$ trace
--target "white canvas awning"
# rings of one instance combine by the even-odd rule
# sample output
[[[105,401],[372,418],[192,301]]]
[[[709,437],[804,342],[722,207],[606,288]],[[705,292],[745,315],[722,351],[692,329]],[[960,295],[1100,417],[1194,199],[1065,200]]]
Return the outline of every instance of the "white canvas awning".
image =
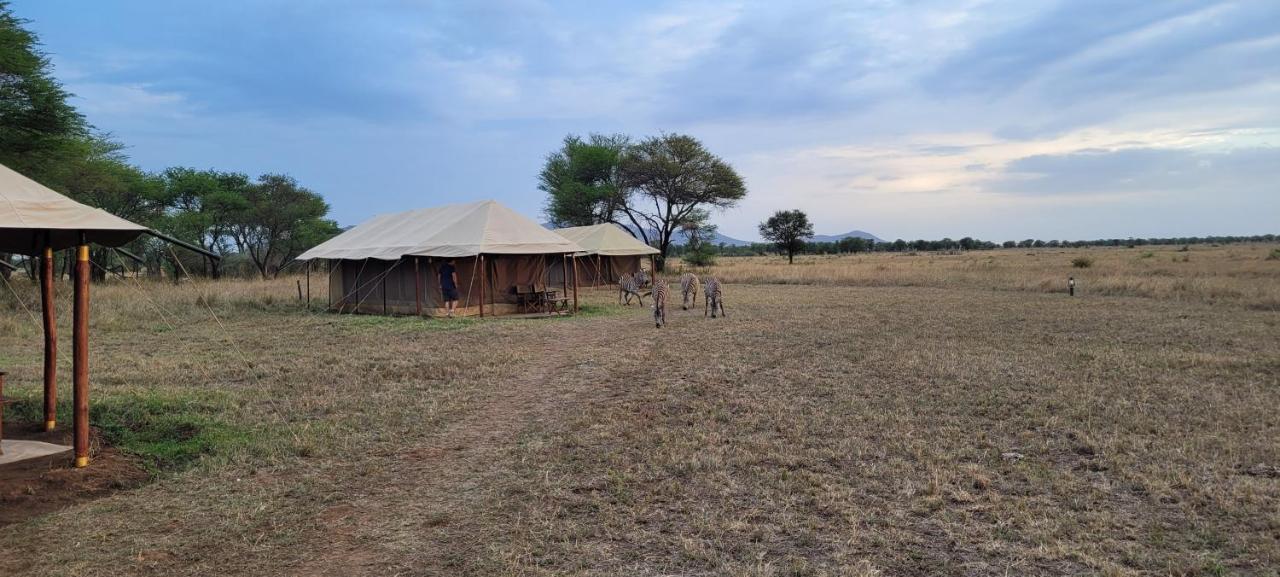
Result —
[[[57,251],[80,244],[82,234],[86,242],[107,246],[120,246],[132,240],[149,229],[99,209],[82,204],[52,190],[0,164],[0,252],[33,255],[40,253],[47,246]]]
[[[611,223],[556,229],[555,232],[583,247],[585,254],[609,256],[628,256],[657,254],[661,251],[638,240],[620,226]]]
[[[405,256],[464,257],[482,254],[557,254],[582,252],[582,247],[495,201],[491,200],[395,213],[377,216],[303,253],[298,260],[325,259],[366,259],[395,260]]]

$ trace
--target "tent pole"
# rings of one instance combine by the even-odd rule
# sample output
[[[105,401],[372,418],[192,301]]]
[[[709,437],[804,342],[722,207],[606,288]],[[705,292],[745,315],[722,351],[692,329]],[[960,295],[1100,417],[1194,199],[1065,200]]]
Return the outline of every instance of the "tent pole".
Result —
[[[485,261],[483,253],[476,256],[477,266],[479,267],[480,281],[480,296],[479,300],[480,316],[483,319],[485,315],[484,311],[485,289],[486,276],[484,266]]]
[[[333,299],[332,300],[333,293],[332,289],[334,268],[334,260],[327,260],[328,272],[328,278],[327,299],[328,309],[332,310],[334,306]],[[339,268],[341,265],[341,261],[339,260]]]
[[[57,384],[56,379],[57,357],[57,337],[54,271],[54,253],[51,247],[46,244],[41,260],[41,272],[40,276],[44,337],[44,425],[46,431],[54,431],[56,426]],[[46,233],[46,243],[48,242],[48,233]]]
[[[568,266],[567,255],[562,253],[562,293],[567,299],[568,295]]]
[[[383,271],[382,277],[380,282],[382,290],[382,309],[383,315],[388,315],[387,304],[387,289],[386,282],[389,275],[389,269]]]
[[[573,290],[573,309],[575,315],[579,312],[578,300],[579,282],[577,257],[576,255],[572,257],[573,269],[573,277],[574,281]]]
[[[420,267],[419,264],[420,258],[414,255],[415,293],[415,304],[417,316],[422,317],[422,302],[421,298],[422,294],[422,287]]]
[[[74,466],[78,468],[87,466],[89,461],[88,384],[88,370],[89,266],[89,248],[82,233],[76,253],[74,292],[73,323],[73,423]]]
[[[310,284],[311,268],[312,261],[308,259],[306,266],[306,306],[307,310],[310,310],[311,296],[311,288]]]

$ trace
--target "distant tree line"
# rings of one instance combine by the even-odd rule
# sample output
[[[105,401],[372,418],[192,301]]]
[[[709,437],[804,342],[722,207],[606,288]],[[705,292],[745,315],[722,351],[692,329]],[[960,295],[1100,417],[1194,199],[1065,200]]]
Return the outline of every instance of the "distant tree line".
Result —
[[[1005,249],[1014,248],[1073,248],[1096,247],[1130,247],[1167,245],[1178,246],[1201,244],[1271,243],[1280,241],[1280,236],[1273,234],[1265,235],[1105,239],[1067,241],[1029,239],[1018,241],[1004,241],[999,243],[966,237],[958,240],[947,238],[939,240],[908,240],[898,239],[891,242],[851,237],[829,242],[819,242],[805,241],[795,252],[799,254],[819,255],[828,254],[851,254],[871,252],[928,252]],[[712,247],[716,256],[755,256],[788,253],[775,243],[753,243],[746,245],[734,245],[720,244]],[[688,249],[684,246],[675,246],[671,256],[682,257]]]
[[[155,174],[133,166],[123,152],[124,145],[109,135],[95,130],[68,101],[70,96],[53,76],[49,59],[40,51],[38,38],[23,26],[27,23],[13,14],[6,2],[0,2],[0,163],[82,203],[99,208],[226,257],[222,264],[145,236],[131,244],[123,251],[143,261],[130,263],[158,275],[162,270],[176,277],[183,271],[218,278],[231,266],[234,271],[270,278],[302,251],[340,232],[335,222],[326,218],[329,208],[322,197],[284,174],[265,174],[254,180],[242,173],[174,167]],[[121,267],[122,253],[96,248],[91,252],[95,279]],[[7,263],[15,260],[9,255],[0,255]],[[0,273],[9,274],[9,268],[0,266]]]

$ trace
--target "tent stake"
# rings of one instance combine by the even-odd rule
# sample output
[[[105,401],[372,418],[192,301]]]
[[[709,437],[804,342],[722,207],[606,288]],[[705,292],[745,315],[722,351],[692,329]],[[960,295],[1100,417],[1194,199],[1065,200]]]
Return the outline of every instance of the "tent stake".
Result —
[[[53,431],[56,427],[57,384],[56,379],[57,357],[57,336],[54,273],[54,253],[51,247],[45,246],[41,260],[41,273],[40,278],[44,336],[44,403],[45,431]]]
[[[78,468],[87,466],[89,461],[88,386],[88,344],[89,292],[89,248],[82,233],[75,266],[73,322],[73,441],[75,458],[74,465]]]

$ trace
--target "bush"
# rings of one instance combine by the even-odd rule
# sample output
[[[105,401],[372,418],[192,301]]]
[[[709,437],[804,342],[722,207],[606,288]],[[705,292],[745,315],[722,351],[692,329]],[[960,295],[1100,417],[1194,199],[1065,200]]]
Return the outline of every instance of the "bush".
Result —
[[[1266,260],[1280,260],[1280,248],[1272,250]]]
[[[710,250],[694,250],[688,252],[682,257],[685,262],[696,267],[709,267],[714,265],[716,261],[715,253]]]
[[[1076,268],[1090,268],[1093,264],[1093,260],[1088,257],[1075,257],[1071,262],[1072,266]]]

